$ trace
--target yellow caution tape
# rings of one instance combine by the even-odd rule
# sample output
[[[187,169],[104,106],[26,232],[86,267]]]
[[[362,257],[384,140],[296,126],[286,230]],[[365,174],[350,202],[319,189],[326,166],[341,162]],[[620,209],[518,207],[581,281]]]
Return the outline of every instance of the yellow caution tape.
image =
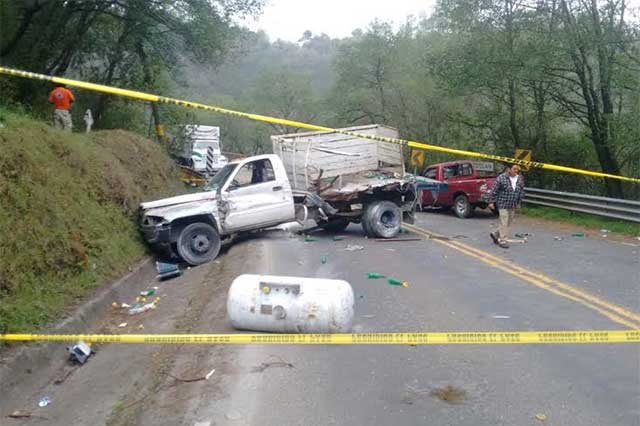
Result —
[[[497,161],[516,164],[532,168],[552,170],[562,172],[580,174],[594,177],[615,179],[632,182],[640,183],[640,179],[569,167],[493,155],[432,145],[417,141],[363,134],[296,121],[249,113],[172,98],[164,97],[152,94],[70,79],[45,75],[8,68],[0,67],[0,74],[4,74],[19,77],[53,82],[104,93],[127,97],[144,101],[168,104],[214,112],[267,123],[277,124],[316,131],[334,132],[361,138],[404,145],[414,148]]]
[[[59,335],[33,334],[0,334],[0,341],[37,341],[64,342],[83,341],[87,343],[154,344],[186,344],[243,345],[257,344],[276,345],[453,345],[460,344],[483,345],[506,344],[583,344],[606,343],[640,343],[640,330],[593,330],[589,331],[540,331],[480,332],[433,332],[329,334],[153,334],[102,335],[98,334]]]

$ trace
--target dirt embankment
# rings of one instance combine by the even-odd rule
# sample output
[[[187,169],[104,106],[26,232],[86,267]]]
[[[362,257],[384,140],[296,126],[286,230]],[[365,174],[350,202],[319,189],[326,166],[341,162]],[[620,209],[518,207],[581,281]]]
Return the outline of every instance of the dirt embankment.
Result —
[[[32,330],[58,315],[76,299],[104,281],[121,275],[144,254],[145,249],[136,226],[136,210],[140,200],[169,195],[184,190],[171,160],[162,148],[153,142],[138,135],[120,130],[70,134],[53,129],[49,124],[2,110],[0,139],[0,332],[24,332]]]

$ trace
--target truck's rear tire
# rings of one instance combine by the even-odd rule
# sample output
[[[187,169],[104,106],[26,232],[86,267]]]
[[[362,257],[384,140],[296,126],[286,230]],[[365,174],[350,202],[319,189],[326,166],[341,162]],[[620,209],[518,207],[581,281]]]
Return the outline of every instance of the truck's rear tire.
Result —
[[[454,201],[454,211],[456,215],[460,218],[468,218],[472,216],[475,208],[469,201],[468,197],[465,195],[458,195]]]
[[[323,229],[327,231],[336,233],[344,231],[350,223],[349,219],[341,218],[331,220],[327,221],[318,221],[317,225],[323,228]]]
[[[183,260],[189,264],[194,266],[203,264],[212,261],[219,253],[221,244],[219,235],[216,229],[207,223],[198,222],[187,225],[180,233],[176,244],[178,253]]]
[[[368,236],[382,238],[392,238],[398,235],[400,231],[402,222],[402,213],[400,208],[394,203],[390,201],[377,201],[368,206],[362,218],[362,226]]]

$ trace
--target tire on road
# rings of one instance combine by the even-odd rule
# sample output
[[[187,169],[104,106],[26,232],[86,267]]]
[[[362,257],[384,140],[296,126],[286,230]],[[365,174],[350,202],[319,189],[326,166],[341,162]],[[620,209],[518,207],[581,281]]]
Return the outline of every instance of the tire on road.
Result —
[[[212,261],[218,255],[221,245],[219,234],[214,227],[206,223],[197,222],[187,225],[180,233],[176,245],[179,256],[187,263],[194,266],[203,264]]]
[[[362,219],[362,225],[365,232],[369,237],[388,238],[392,238],[398,235],[400,231],[402,222],[402,213],[399,207],[394,203],[390,201],[378,201],[371,204],[367,207]]]
[[[460,218],[468,218],[472,216],[475,208],[469,201],[468,197],[465,195],[458,195],[454,201],[454,211],[456,215]]]

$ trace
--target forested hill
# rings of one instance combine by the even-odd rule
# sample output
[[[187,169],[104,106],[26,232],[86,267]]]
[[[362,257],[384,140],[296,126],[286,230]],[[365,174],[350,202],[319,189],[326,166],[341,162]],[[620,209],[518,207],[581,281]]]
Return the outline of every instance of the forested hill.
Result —
[[[512,156],[516,148],[532,149],[534,160],[640,177],[640,18],[628,0],[583,2],[577,0],[491,1],[439,0],[432,16],[419,19],[410,18],[400,27],[378,20],[342,39],[305,32],[296,43],[272,39],[241,27],[237,18],[259,12],[264,5],[261,0],[232,0],[220,7],[208,0],[184,0],[180,11],[167,6],[171,1],[80,1],[57,2],[43,0],[35,2],[1,2],[0,7],[3,35],[0,45],[0,60],[3,65],[188,98],[227,107],[334,126],[378,122],[399,128],[402,136],[441,145]],[[294,130],[166,107],[157,114],[164,124],[195,122],[220,125],[226,150],[251,154],[270,150],[269,134]],[[91,106],[99,128],[122,127],[147,134],[152,126],[148,105],[84,92],[80,94],[75,115]],[[638,185],[546,172],[527,173],[528,183],[545,188],[640,198]],[[1,79],[3,102],[19,102],[43,114],[47,113],[46,95],[49,88],[41,83]],[[450,158],[429,152],[428,163]]]

